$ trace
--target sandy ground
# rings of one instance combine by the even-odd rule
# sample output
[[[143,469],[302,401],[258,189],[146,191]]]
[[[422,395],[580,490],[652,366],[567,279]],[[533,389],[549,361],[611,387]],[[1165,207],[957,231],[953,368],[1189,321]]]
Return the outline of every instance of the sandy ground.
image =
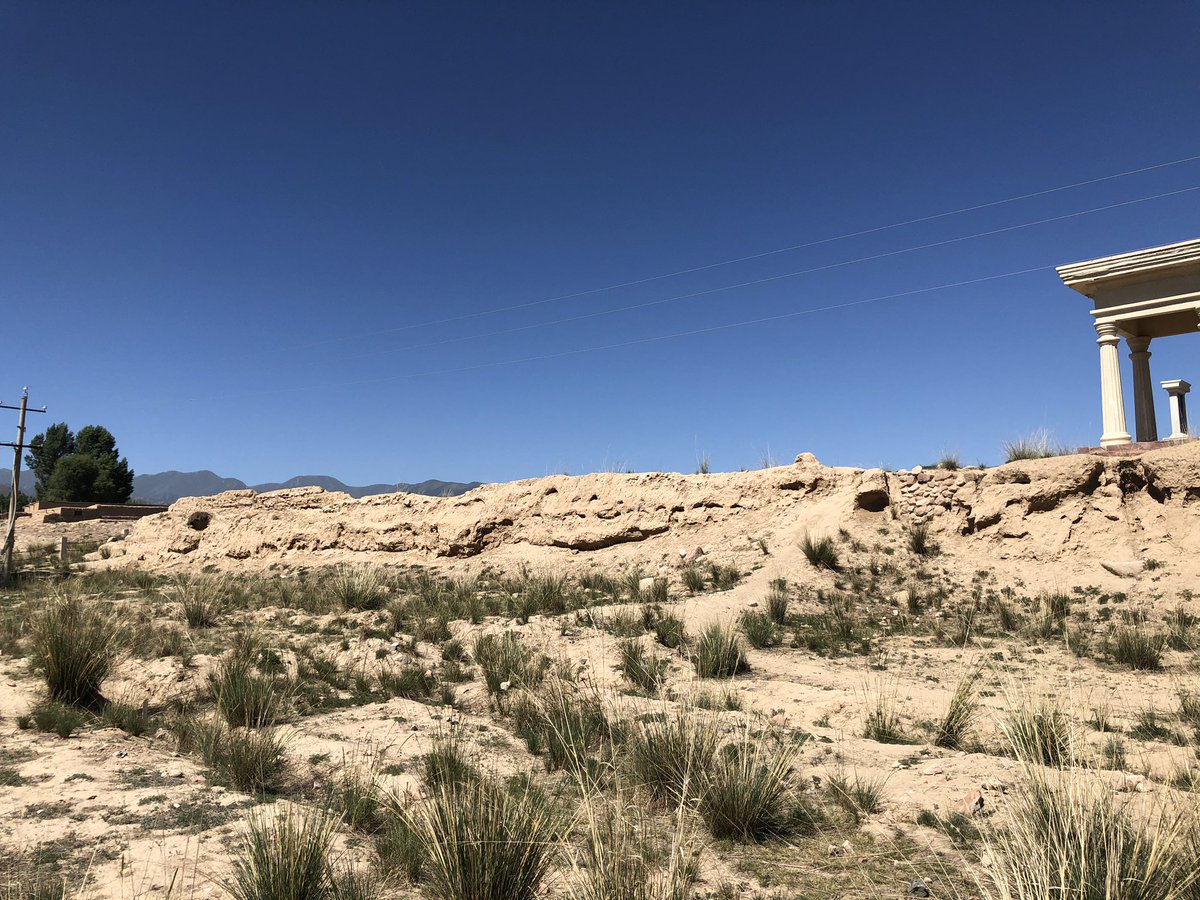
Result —
[[[1096,651],[1077,657],[1060,635],[1042,639],[1018,627],[1005,634],[995,622],[1001,600],[1031,620],[1039,594],[1055,590],[1073,597],[1067,632],[1098,642],[1128,621],[1165,634],[1169,617],[1200,616],[1195,595],[1198,531],[1189,491],[1200,493],[1196,451],[1165,451],[1173,495],[1160,500],[1114,476],[1115,491],[1072,489],[1068,462],[1028,464],[1031,481],[995,479],[971,500],[977,516],[991,503],[1001,510],[994,524],[963,534],[970,512],[955,506],[929,519],[937,551],[923,556],[909,548],[913,516],[854,506],[874,473],[803,466],[726,476],[671,476],[684,482],[642,482],[649,502],[624,485],[625,535],[649,530],[655,507],[675,508],[679,492],[720,498],[720,506],[695,506],[657,535],[613,542],[584,519],[585,540],[606,544],[591,551],[561,545],[571,504],[469,554],[440,553],[462,538],[441,533],[444,544],[389,552],[347,549],[345,521],[360,512],[374,524],[359,530],[373,541],[394,527],[397,506],[296,492],[279,497],[182,501],[168,513],[140,523],[115,556],[93,559],[94,568],[135,565],[167,573],[213,567],[270,578],[351,560],[386,563],[398,571],[418,563],[447,576],[518,570],[660,574],[670,579],[668,609],[682,617],[689,633],[763,609],[773,580],[788,580],[792,615],[824,613],[834,593],[851,595],[870,646],[825,656],[791,643],[802,623],[781,629],[782,645],[748,652],[750,672],[731,680],[697,680],[687,659],[657,647],[670,666],[664,695],[681,699],[700,691],[735,691],[743,709],[720,714],[732,722],[753,721],[804,738],[800,769],[807,784],[842,771],[882,785],[883,804],[858,827],[844,825],[810,840],[745,848],[699,837],[700,896],[714,896],[723,885],[782,890],[778,896],[901,897],[914,877],[923,877],[936,896],[969,897],[980,848],[956,850],[940,831],[916,823],[923,810],[945,815],[983,800],[982,825],[1001,815],[1021,768],[1004,750],[1000,726],[1021,698],[1053,699],[1074,717],[1079,744],[1098,757],[1111,735],[1087,726],[1097,712],[1119,729],[1126,759],[1105,777],[1117,788],[1166,797],[1172,772],[1195,759],[1190,726],[1175,717],[1180,691],[1200,691],[1197,658],[1186,641],[1164,652],[1160,671],[1133,671]],[[216,784],[195,755],[178,755],[168,732],[134,739],[111,727],[90,726],[66,740],[16,726],[43,689],[28,659],[0,657],[0,768],[14,771],[17,783],[0,789],[0,840],[10,847],[33,848],[86,870],[94,897],[220,896],[247,811],[257,799]],[[294,786],[281,802],[309,798],[336,777],[347,758],[371,757],[394,774],[379,776],[388,792],[416,791],[417,759],[450,726],[466,734],[481,767],[501,775],[545,771],[493,706],[479,677],[457,686],[454,708],[396,698],[293,717],[283,726]],[[382,613],[310,615],[271,606],[230,610],[216,629],[188,633],[189,653],[154,658],[127,657],[105,688],[106,695],[157,706],[202,692],[204,677],[239,628],[252,624],[281,647],[309,640],[332,652],[344,668],[390,660],[441,665],[436,645],[421,645],[415,658],[391,636],[363,636]],[[512,629],[576,676],[577,690],[598,690],[615,709],[644,710],[667,702],[636,696],[617,670],[619,636],[565,614],[520,622],[504,615],[450,626],[469,648],[476,633]],[[978,665],[981,709],[970,752],[935,748],[928,737],[962,677]],[[690,596],[681,583],[680,558],[701,546],[701,560],[732,564],[744,573],[735,587]],[[459,498],[411,501],[404,515],[444,515],[492,504],[496,520],[515,520],[513,487],[505,500]],[[883,743],[863,737],[864,719],[881,697],[893,699],[907,743]],[[127,590],[117,602],[162,628],[181,614],[155,590]],[[239,508],[240,525],[198,532],[206,542],[181,553],[167,549],[187,530],[186,517],[203,508],[224,519]],[[841,573],[813,568],[801,548],[803,537],[815,532],[832,536],[841,557]],[[520,483],[525,496],[592,495],[596,476]],[[340,523],[342,547],[320,548],[321,537],[301,507]],[[1150,706],[1162,713],[1170,734],[1154,737],[1130,731]],[[273,548],[238,560],[228,555],[254,529]],[[366,864],[370,841],[347,834],[344,852]],[[967,610],[980,607],[967,641],[953,637]],[[291,530],[310,545],[286,550],[276,531]],[[1132,560],[1139,565],[1122,577],[1104,565]],[[1047,480],[1065,484],[1052,504],[1044,499]],[[560,896],[568,878],[560,868],[548,890]],[[641,605],[598,609],[602,621]],[[905,475],[892,474],[892,494],[898,499]],[[419,895],[401,884],[386,896]]]

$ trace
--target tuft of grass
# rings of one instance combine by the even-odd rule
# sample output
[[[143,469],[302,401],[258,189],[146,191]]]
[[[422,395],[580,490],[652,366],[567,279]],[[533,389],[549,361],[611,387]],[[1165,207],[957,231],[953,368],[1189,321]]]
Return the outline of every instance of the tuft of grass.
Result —
[[[625,749],[625,764],[632,782],[645,788],[654,802],[663,805],[677,805],[696,795],[701,785],[703,774],[710,765],[720,739],[720,725],[715,717],[686,706],[682,706],[673,711],[649,720],[639,720],[632,726]]]
[[[195,577],[179,576],[161,592],[167,600],[179,603],[186,623],[191,628],[209,628],[217,624],[228,603],[228,585],[226,580],[213,576],[202,575]]]
[[[1200,728],[1200,694],[1183,685],[1178,685],[1177,692],[1180,720],[1194,727]]]
[[[907,544],[910,551],[917,555],[924,557],[935,555],[938,548],[930,536],[930,530],[927,523],[921,523],[912,526],[908,532]]]
[[[531,651],[525,647],[520,635],[512,631],[506,631],[501,634],[486,634],[478,636],[474,645],[474,656],[483,673],[485,683],[490,694],[495,695],[502,693],[502,685],[508,684],[509,689],[519,686],[529,687],[541,681],[546,668],[543,661],[535,660]]]
[[[423,699],[432,696],[437,685],[431,670],[420,664],[410,664],[395,668],[385,665],[380,667],[378,678],[380,689],[390,697],[399,697],[407,699]]]
[[[751,610],[742,613],[739,620],[740,627],[752,647],[759,649],[777,645],[779,641],[779,632],[775,623],[769,615],[762,612]]]
[[[932,468],[937,468],[952,471],[956,471],[961,467],[960,458],[957,453],[950,452],[946,452],[933,464]]]
[[[343,754],[341,769],[333,785],[333,802],[341,814],[342,822],[349,827],[364,833],[376,833],[382,825],[382,800],[377,777],[380,758],[378,754]]]
[[[703,573],[697,565],[693,564],[689,564],[681,570],[681,579],[687,591],[693,595],[703,593],[707,583]]]
[[[463,743],[456,732],[436,734],[431,749],[420,757],[420,770],[422,782],[426,789],[432,791],[438,788],[460,786],[478,780],[481,776],[479,771],[469,758]]]
[[[1101,755],[1105,768],[1121,771],[1126,768],[1126,753],[1124,741],[1118,735],[1110,735],[1101,746]]]
[[[723,565],[713,561],[709,561],[709,580],[714,590],[723,591],[731,589],[738,584],[742,576],[740,570],[732,564]]]
[[[235,653],[222,659],[208,675],[207,682],[218,710],[229,724],[255,728],[271,724],[277,719],[285,699],[274,677],[257,672],[250,661],[241,653]]]
[[[802,802],[792,783],[798,745],[765,740],[763,735],[754,735],[747,725],[734,740],[720,748],[704,781],[698,809],[714,838],[744,842],[760,842],[768,838],[784,836],[794,831],[799,821],[812,818],[805,810],[798,815],[797,806]]]
[[[424,875],[424,893],[432,900],[533,900],[538,896],[554,855],[559,822],[538,791],[508,791],[486,778],[459,787],[443,786],[432,792],[420,809],[421,833],[427,860]]]
[[[1153,634],[1142,628],[1135,626],[1122,626],[1117,628],[1109,645],[1109,652],[1114,661],[1124,664],[1133,670],[1158,670],[1162,668],[1162,653],[1166,645],[1166,636],[1159,634]]]
[[[1177,744],[1185,743],[1184,739],[1172,728],[1167,724],[1168,718],[1157,710],[1155,706],[1151,705],[1139,710],[1136,715],[1136,721],[1129,731],[1130,736],[1146,741],[1158,741]]]
[[[966,739],[974,724],[979,708],[979,702],[976,689],[983,669],[975,664],[960,680],[951,699],[946,713],[938,723],[935,729],[932,742],[937,746],[957,750],[965,746]]]
[[[880,684],[875,687],[866,689],[866,711],[864,715],[863,734],[865,738],[883,743],[897,744],[908,743],[909,739],[903,728],[902,722],[897,707],[896,689]]]
[[[1027,628],[1031,636],[1045,639],[1064,635],[1067,618],[1070,613],[1071,597],[1063,592],[1049,592],[1039,594]]]
[[[825,787],[828,797],[856,821],[867,815],[879,812],[882,808],[883,780],[862,778],[856,771],[851,777],[841,768],[827,776]]]
[[[691,658],[698,677],[705,678],[729,678],[747,671],[750,667],[738,634],[731,628],[719,623],[712,623],[703,630],[697,638],[691,652]]]
[[[837,572],[840,567],[839,555],[834,540],[828,536],[817,538],[806,532],[801,540],[801,548],[807,560],[813,567]]]
[[[414,816],[414,810],[403,808],[398,804],[394,804],[375,840],[375,848],[378,870],[386,876],[399,877],[412,885],[421,881],[428,859],[421,826]]]
[[[158,730],[158,723],[144,704],[137,705],[124,701],[114,701],[106,704],[101,714],[103,721],[133,736],[152,735]]]
[[[273,815],[263,812],[248,818],[245,847],[234,862],[235,875],[226,888],[235,900],[335,900],[339,894],[330,856],[335,833],[335,820],[324,810],[304,812],[292,804],[281,811],[273,810]]]
[[[650,628],[657,642],[668,649],[679,649],[686,641],[686,634],[683,619],[672,613],[659,611],[654,614],[650,623]]]
[[[1073,761],[1075,738],[1070,718],[1050,700],[1034,701],[1027,697],[1010,698],[1010,713],[1000,726],[1014,756],[1021,761],[1055,767],[1068,765]]]
[[[641,641],[634,639],[627,639],[617,643],[620,656],[619,668],[626,679],[650,695],[657,695],[664,681],[668,665],[667,660],[658,657],[652,650],[648,650]]]
[[[70,705],[53,701],[45,700],[36,704],[25,714],[18,716],[17,723],[20,728],[55,734],[62,738],[69,737],[89,720],[87,714]]]
[[[365,565],[361,566],[341,565],[327,579],[325,587],[331,599],[342,608],[348,610],[379,610],[386,604],[389,588],[388,580],[382,568]]]
[[[706,688],[697,688],[690,693],[689,700],[699,709],[713,711],[742,711],[744,706],[741,695],[736,689],[710,690]]]
[[[548,684],[539,697],[539,709],[546,749],[546,764],[548,769],[563,769],[589,781],[601,780],[603,776],[601,759],[594,755],[614,739],[614,730],[599,694],[594,690],[581,690],[578,686],[555,679]]]
[[[779,578],[772,581],[767,597],[767,614],[776,625],[782,626],[786,623],[789,605],[788,585],[786,579]]]
[[[117,661],[121,648],[119,641],[120,629],[114,617],[97,603],[74,593],[58,593],[32,620],[30,634],[35,664],[43,672],[50,700],[93,709],[102,703],[101,687]]]
[[[1006,463],[1025,460],[1048,458],[1062,455],[1066,452],[1064,448],[1052,440],[1048,432],[1044,430],[1039,430],[1009,442],[1005,442],[1002,447]]]
[[[660,849],[652,838],[661,829],[633,799],[620,796],[607,803],[589,794],[583,804],[584,844],[580,860],[572,860],[573,877],[567,889],[572,900],[686,900],[691,897],[691,890],[696,874],[691,857],[694,844],[686,818],[681,814],[675,816],[670,834],[662,836],[667,846]]]
[[[172,723],[180,751],[198,750],[207,766],[212,769],[218,780],[244,792],[258,795],[278,792],[283,786],[287,772],[283,740],[273,727],[250,729],[227,726],[224,722],[200,720],[185,715]]]
[[[1023,784],[1009,798],[1007,827],[990,829],[987,836],[988,852],[981,854],[989,899],[1001,900],[1071,898],[1078,900],[1188,900],[1194,896],[1200,869],[1196,864],[1196,822],[1193,814],[1163,806],[1145,816],[1132,812],[1107,785],[1090,772],[1078,771],[1067,773],[1029,769]]]

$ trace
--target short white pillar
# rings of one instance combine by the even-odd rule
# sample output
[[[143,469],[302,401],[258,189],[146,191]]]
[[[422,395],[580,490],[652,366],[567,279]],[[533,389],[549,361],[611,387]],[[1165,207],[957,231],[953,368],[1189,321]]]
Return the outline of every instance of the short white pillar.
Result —
[[[1138,442],[1152,442],[1158,440],[1150,366],[1149,361],[1151,354],[1148,349],[1151,341],[1149,337],[1133,336],[1126,339],[1130,351],[1129,355],[1132,365],[1136,438]]]
[[[1096,324],[1098,336],[1097,342],[1100,348],[1102,412],[1103,433],[1099,442],[1102,447],[1127,444],[1132,442],[1126,426],[1118,346],[1120,340],[1116,324]]]
[[[1185,396],[1190,391],[1190,384],[1186,381],[1177,379],[1159,383],[1169,394],[1169,402],[1172,432],[1168,439],[1173,440],[1184,438],[1188,436],[1188,427]]]

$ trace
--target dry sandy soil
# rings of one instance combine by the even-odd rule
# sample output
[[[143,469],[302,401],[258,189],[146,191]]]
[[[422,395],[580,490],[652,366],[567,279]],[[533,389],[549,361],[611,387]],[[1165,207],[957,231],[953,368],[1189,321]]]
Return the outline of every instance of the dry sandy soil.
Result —
[[[478,634],[514,631],[580,696],[598,696],[614,718],[674,709],[699,696],[731,733],[744,724],[800,747],[794,788],[829,811],[818,833],[750,843],[714,839],[697,818],[690,847],[698,873],[690,893],[702,897],[904,897],[918,877],[936,898],[986,894],[980,854],[1021,773],[1001,732],[1012,705],[1049,698],[1073,716],[1079,746],[1103,762],[1113,789],[1138,797],[1176,795],[1182,769],[1195,759],[1191,722],[1180,716],[1178,696],[1200,691],[1193,637],[1200,549],[1200,442],[1126,458],[1077,455],[976,469],[893,472],[826,467],[804,453],[790,466],[724,475],[598,474],[487,485],[455,499],[394,495],[356,499],[311,489],[184,499],[88,556],[90,574],[69,580],[117,611],[135,637],[102,691],[157,716],[158,731],[135,737],[100,720],[85,724],[67,739],[18,724],[45,692],[19,624],[46,602],[49,586],[0,593],[7,621],[0,680],[0,844],[79,879],[94,897],[221,897],[250,811],[313,803],[355,766],[371,768],[385,794],[420,793],[422,758],[439,736],[458,734],[478,768],[505,777],[530,772],[565,804],[574,804],[569,775],[548,769],[516,732],[513,697],[492,698],[471,652]],[[182,706],[209,713],[208,675],[247,629],[297,678],[306,652],[335,662],[343,680],[296,701],[281,718],[287,776],[265,797],[232,789],[195,751],[182,752],[168,721]],[[659,645],[641,622],[665,579],[664,614],[678,616],[692,637],[714,622],[733,628],[767,609],[770,592],[789,601],[782,626],[763,625],[746,655],[750,669],[730,679],[698,678],[687,651]],[[447,616],[446,629],[469,653],[459,667],[442,658],[446,638],[388,610],[422,592],[422,579],[467,585],[480,604],[478,615]],[[215,626],[188,629],[168,578],[219,572],[229,595]],[[933,733],[961,679],[978,666],[980,713],[962,750],[934,746]],[[329,597],[332,567],[382,568],[389,576],[382,609],[336,609]],[[664,686],[652,697],[622,676],[620,643],[632,638],[666,662]],[[840,775],[880,788],[879,805],[852,816],[831,799],[826,784]],[[386,668],[428,670],[426,695],[406,698],[375,684],[355,689],[350,672],[369,682]],[[1113,647],[1128,630],[1163,641],[1161,668],[1132,669]],[[541,576],[566,576],[567,609],[520,608]],[[364,871],[373,866],[372,836],[343,825],[337,846]],[[567,897],[575,878],[568,834],[543,891]],[[836,571],[812,565],[803,544],[829,537],[839,559]],[[898,715],[891,740],[864,734],[882,703]],[[393,879],[376,896],[421,896],[421,888]],[[964,833],[938,826],[960,809],[972,827]],[[601,758],[621,773],[620,754]]]

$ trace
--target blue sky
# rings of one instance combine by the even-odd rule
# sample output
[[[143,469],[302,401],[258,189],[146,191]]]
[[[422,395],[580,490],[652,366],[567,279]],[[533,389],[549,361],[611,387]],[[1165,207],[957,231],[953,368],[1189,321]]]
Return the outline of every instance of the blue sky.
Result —
[[[53,420],[108,425],[137,472],[207,468],[252,482],[320,472],[354,483],[432,478],[495,480],[609,468],[692,470],[706,453],[714,469],[751,468],[807,449],[829,464],[908,466],[954,450],[966,462],[997,461],[1001,442],[1043,427],[1067,445],[1093,444],[1099,435],[1098,358],[1086,300],[1061,285],[1051,265],[1200,236],[1200,190],[1144,199],[1200,186],[1200,159],[986,208],[610,290],[595,290],[1200,155],[1199,7],[1188,3],[935,4],[759,3],[126,3],[8,3],[0,8],[0,307],[21,329],[0,357],[0,398],[9,403],[24,383]],[[1177,337],[1153,345],[1154,377],[1200,380],[1195,338]],[[722,326],[1029,269],[1039,271],[740,327]]]

